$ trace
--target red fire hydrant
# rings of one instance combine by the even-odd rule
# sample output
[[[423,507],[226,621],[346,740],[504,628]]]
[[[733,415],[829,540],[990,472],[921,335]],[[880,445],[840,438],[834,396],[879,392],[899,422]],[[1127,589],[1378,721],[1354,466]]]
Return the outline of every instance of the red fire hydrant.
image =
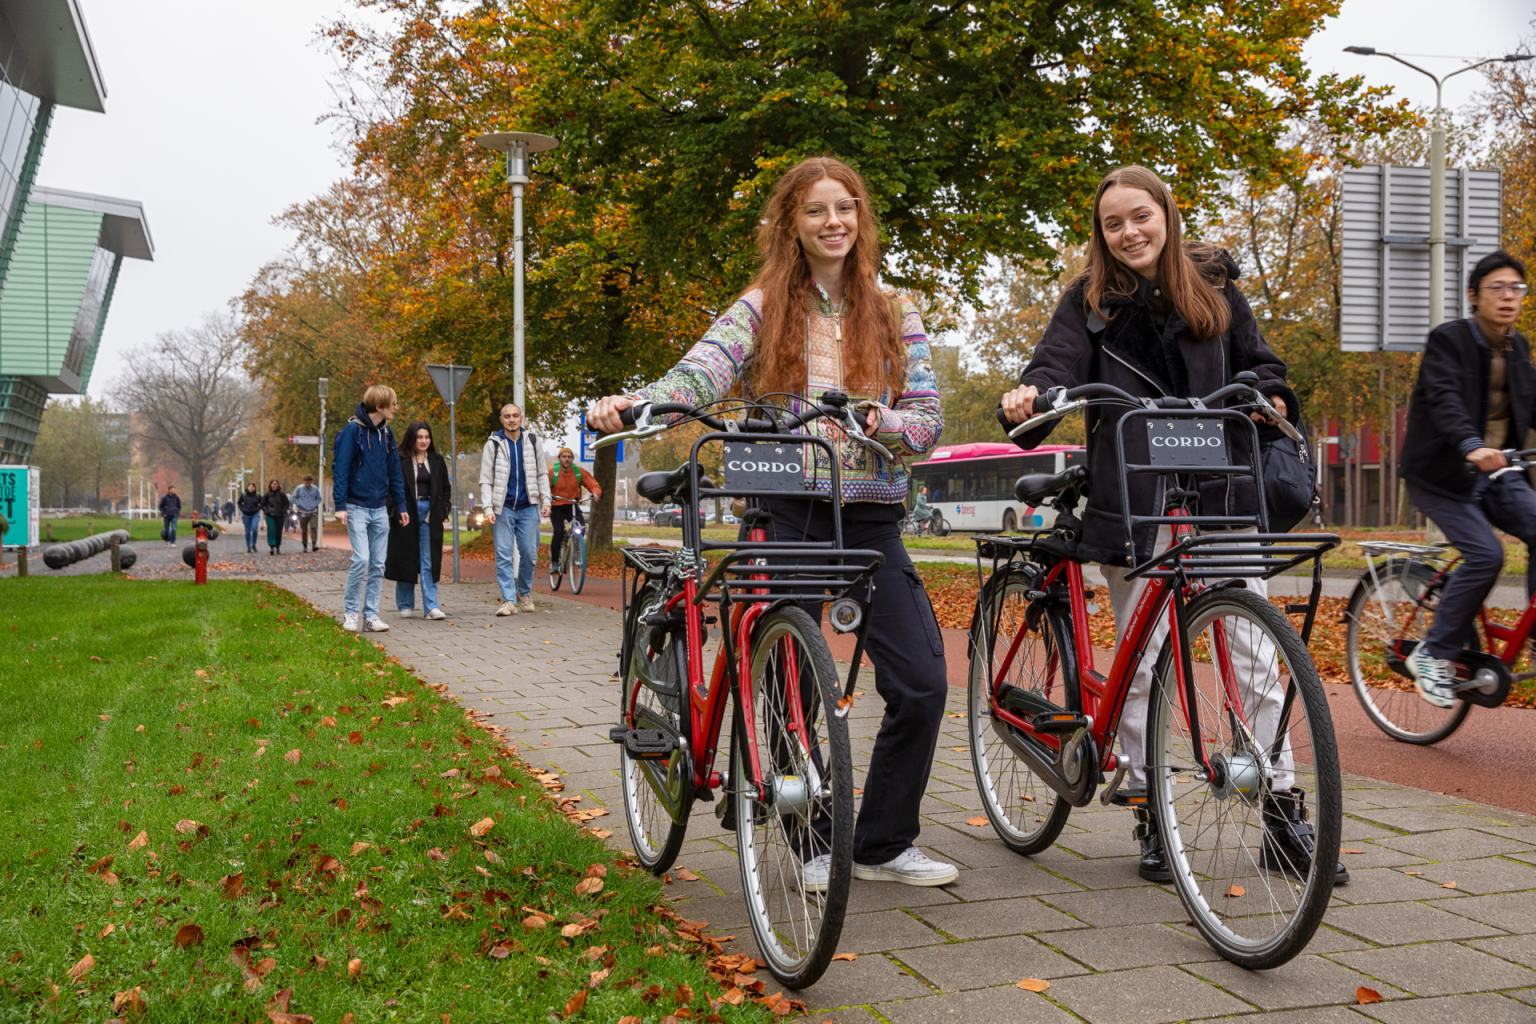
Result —
[[[198,521],[196,528],[195,585],[205,585],[207,581],[208,546],[209,542],[207,524]]]

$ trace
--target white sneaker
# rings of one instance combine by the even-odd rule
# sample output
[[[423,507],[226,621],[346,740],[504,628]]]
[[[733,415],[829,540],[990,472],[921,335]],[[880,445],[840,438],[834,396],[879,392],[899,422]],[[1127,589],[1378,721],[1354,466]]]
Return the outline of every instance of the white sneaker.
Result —
[[[389,631],[390,626],[377,616],[374,616],[367,619],[364,625],[366,631],[373,632],[378,632]]]
[[[527,594],[518,600],[518,610],[521,612],[536,612],[536,608],[532,598],[531,594]]]
[[[830,854],[822,854],[814,857],[802,865],[801,875],[803,891],[813,893],[825,892],[829,888],[831,861]]]
[[[1408,666],[1420,696],[1426,702],[1440,709],[1452,709],[1457,701],[1455,685],[1454,667],[1450,661],[1435,658],[1428,653],[1425,645],[1421,641],[1408,660]]]
[[[360,632],[360,617],[358,613],[344,613],[343,630],[351,632]]]
[[[414,608],[409,608],[407,609],[400,609],[399,614],[401,618],[411,618],[414,613]]]
[[[518,608],[516,602],[512,601],[505,601],[498,609],[495,614],[498,616],[508,616],[518,614]]]
[[[855,862],[853,869],[854,877],[862,880],[895,881],[916,886],[940,886],[950,884],[958,879],[958,870],[955,866],[932,860],[914,845],[887,863],[875,865],[865,865]]]
[[[423,618],[430,620],[442,620],[447,618],[446,614],[439,608],[434,608],[425,614]]]

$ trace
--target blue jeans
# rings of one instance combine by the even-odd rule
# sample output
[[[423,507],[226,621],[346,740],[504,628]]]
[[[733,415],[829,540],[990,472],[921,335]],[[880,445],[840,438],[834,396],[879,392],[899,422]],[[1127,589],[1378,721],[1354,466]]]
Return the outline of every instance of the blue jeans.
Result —
[[[386,508],[366,508],[351,506],[346,509],[346,523],[352,555],[348,578],[344,595],[344,608],[347,614],[356,614],[360,611],[365,619],[378,616],[389,530],[388,512]]]
[[[416,518],[419,525],[419,572],[425,613],[439,607],[437,585],[433,578],[432,567],[431,530],[427,521],[430,511],[430,501],[417,501],[418,514]],[[403,611],[414,609],[414,584],[404,581],[396,581],[396,608]]]
[[[540,508],[534,504],[519,510],[504,506],[497,515],[493,529],[497,579],[503,601],[513,601],[530,594],[537,555]],[[516,571],[514,580],[514,546],[516,557]]]
[[[262,514],[260,512],[253,514],[242,514],[245,533],[245,541],[247,548],[253,548],[257,546],[259,535],[259,531]]]
[[[167,540],[173,543],[176,539],[178,520],[175,518],[168,517],[164,519]]]

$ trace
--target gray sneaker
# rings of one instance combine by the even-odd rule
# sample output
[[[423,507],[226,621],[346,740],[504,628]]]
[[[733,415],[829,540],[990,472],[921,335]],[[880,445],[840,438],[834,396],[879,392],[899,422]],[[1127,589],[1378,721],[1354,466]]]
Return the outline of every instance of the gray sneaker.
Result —
[[[524,594],[518,601],[518,608],[519,612],[534,612],[537,610],[533,600],[531,594]]]
[[[1452,709],[1457,702],[1454,667],[1450,661],[1436,658],[1430,655],[1422,641],[1408,658],[1408,666],[1414,678],[1415,686],[1424,701],[1440,709]]]
[[[914,845],[892,860],[876,865],[866,865],[855,862],[853,869],[855,879],[896,882],[917,886],[940,886],[952,883],[958,879],[958,869],[952,865],[932,860]]]

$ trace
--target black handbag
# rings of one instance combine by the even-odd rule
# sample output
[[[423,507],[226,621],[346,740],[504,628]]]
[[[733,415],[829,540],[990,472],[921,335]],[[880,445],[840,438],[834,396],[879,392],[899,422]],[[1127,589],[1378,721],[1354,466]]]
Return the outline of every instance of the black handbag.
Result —
[[[1260,451],[1265,501],[1270,531],[1276,533],[1288,532],[1305,519],[1321,501],[1316,487],[1317,467],[1309,432],[1304,421],[1298,416],[1291,421],[1304,438],[1299,444],[1273,428],[1261,428]]]

